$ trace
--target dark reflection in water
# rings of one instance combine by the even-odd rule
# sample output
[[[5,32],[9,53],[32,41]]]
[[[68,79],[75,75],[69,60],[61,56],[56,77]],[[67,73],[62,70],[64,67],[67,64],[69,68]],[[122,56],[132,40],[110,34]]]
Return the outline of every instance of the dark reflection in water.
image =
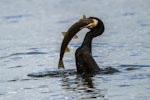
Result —
[[[96,88],[96,87],[93,81],[94,81],[93,77],[83,76],[81,76],[77,75],[76,77],[72,78],[67,76],[62,78],[61,83],[61,84],[64,90],[65,89],[67,91],[73,91],[71,92],[78,95],[78,97],[76,98],[81,99],[85,99],[104,98],[104,94],[103,92],[107,90],[105,90]]]

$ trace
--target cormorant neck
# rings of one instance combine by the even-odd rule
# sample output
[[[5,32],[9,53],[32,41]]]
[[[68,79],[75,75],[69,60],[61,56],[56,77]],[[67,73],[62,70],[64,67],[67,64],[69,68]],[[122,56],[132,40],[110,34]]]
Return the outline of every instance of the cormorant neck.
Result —
[[[91,53],[92,46],[90,45],[92,45],[92,41],[93,37],[92,38],[90,34],[91,32],[91,31],[87,33],[82,44],[82,47],[87,47]]]
[[[82,44],[82,47],[87,47],[91,53],[92,46],[92,42],[93,38],[102,34],[104,30],[104,26],[99,24],[98,25],[89,31],[86,35]]]

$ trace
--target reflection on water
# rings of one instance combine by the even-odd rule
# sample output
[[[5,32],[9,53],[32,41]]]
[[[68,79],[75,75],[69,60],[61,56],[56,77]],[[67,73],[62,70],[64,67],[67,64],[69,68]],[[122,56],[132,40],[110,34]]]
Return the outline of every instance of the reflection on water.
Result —
[[[74,99],[87,99],[92,100],[90,99],[94,99],[98,98],[96,99],[104,98],[104,92],[107,90],[98,89],[96,88],[94,83],[93,82],[93,78],[91,77],[84,76],[86,77],[84,77],[78,76],[74,77],[63,77],[62,81],[61,79],[61,84],[64,90],[65,88],[66,92],[69,91],[71,91],[74,95],[75,93],[75,96],[71,98]]]
[[[149,65],[121,65],[119,66],[114,66],[114,67],[119,69],[120,72],[118,74],[117,72],[112,74],[113,73],[109,73],[110,71],[110,67],[106,66],[103,67],[106,67],[105,72],[105,73],[98,74],[93,77],[86,76],[84,75],[78,75],[76,74],[76,70],[72,69],[67,70],[47,71],[31,73],[30,72],[29,76],[36,77],[44,77],[57,78],[57,77],[61,78],[60,83],[60,85],[64,91],[63,92],[63,96],[70,100],[83,99],[90,99],[88,100],[94,99],[110,100],[108,98],[108,94],[111,88],[107,88],[111,86],[116,88],[114,89],[125,88],[131,88],[136,86],[136,84],[134,82],[140,79],[142,80],[147,78],[150,74],[149,73],[139,74],[140,73],[138,71],[142,69],[140,68],[145,68],[150,67]],[[109,97],[115,97],[113,98],[119,97],[123,97],[127,94],[120,93],[116,94],[111,93],[113,94],[109,94]],[[133,72],[135,73],[136,70],[138,73],[137,75],[134,75]],[[64,97],[59,97],[62,98]],[[116,76],[117,74],[117,78]],[[127,81],[128,80],[130,81]],[[132,82],[133,81],[133,84]]]

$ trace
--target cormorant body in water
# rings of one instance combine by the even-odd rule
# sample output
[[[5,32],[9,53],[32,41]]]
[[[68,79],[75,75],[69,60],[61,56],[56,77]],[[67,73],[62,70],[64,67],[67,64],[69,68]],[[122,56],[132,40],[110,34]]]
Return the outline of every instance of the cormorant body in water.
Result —
[[[76,62],[77,72],[80,74],[95,74],[99,72],[101,71],[99,70],[101,70],[96,62],[92,56],[92,51],[91,53],[92,47],[92,42],[93,38],[98,36],[102,34],[104,31],[104,26],[103,22],[99,19],[94,17],[89,17],[89,19],[93,19],[93,23],[90,24],[84,27],[84,28],[88,28],[91,30],[88,32],[87,33],[81,46],[76,50],[75,54]]]

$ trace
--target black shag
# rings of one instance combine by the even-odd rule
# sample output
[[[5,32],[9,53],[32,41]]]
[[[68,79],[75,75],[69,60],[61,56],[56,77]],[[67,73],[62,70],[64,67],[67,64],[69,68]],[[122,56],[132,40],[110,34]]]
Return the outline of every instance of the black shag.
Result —
[[[99,19],[95,17],[90,17],[87,19],[92,19],[93,21],[93,23],[91,23],[83,28],[87,28],[91,30],[88,32],[87,33],[81,46],[77,49],[75,53],[76,62],[77,72],[80,74],[84,74],[82,73],[89,74],[95,74],[99,72],[100,70],[99,66],[98,65],[92,56],[92,51],[91,53],[92,47],[92,42],[93,38],[98,36],[102,34],[104,31],[104,26],[103,22]]]

